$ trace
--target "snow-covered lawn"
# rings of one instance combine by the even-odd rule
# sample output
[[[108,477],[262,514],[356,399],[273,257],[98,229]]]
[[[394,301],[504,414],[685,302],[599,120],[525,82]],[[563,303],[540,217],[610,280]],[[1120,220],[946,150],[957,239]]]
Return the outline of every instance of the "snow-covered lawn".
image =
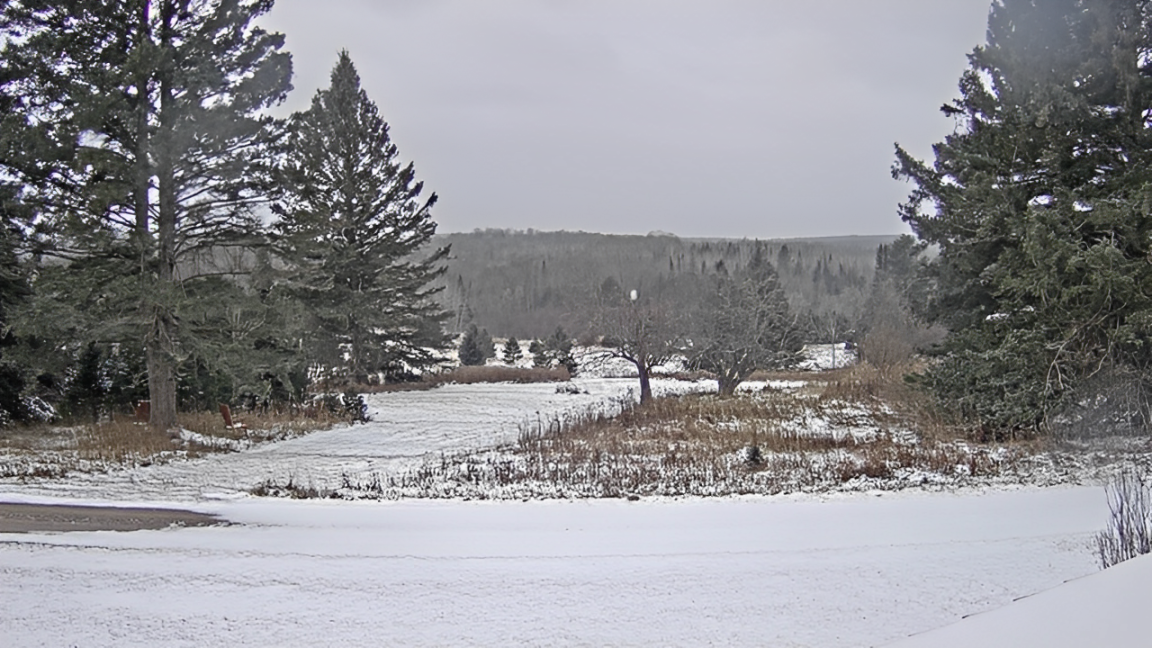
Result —
[[[1152,643],[1152,634],[1146,622],[1149,592],[1149,585],[1152,581],[1152,555],[1144,555],[1116,565],[1108,569],[1016,601],[1004,607],[968,618],[940,629],[920,634],[891,646],[895,648],[1015,648],[1021,646],[1042,646],[1046,648],[1080,648],[1086,646],[1106,646],[1110,648],[1144,648]]]
[[[247,499],[200,504],[195,509],[221,514],[236,526],[113,533],[0,536],[0,632],[5,646],[383,645],[394,646],[620,645],[639,646],[870,646],[937,627],[1097,570],[1089,546],[1090,534],[1103,526],[1106,512],[1102,488],[1062,487],[1001,492],[950,494],[913,492],[839,497],[548,502],[344,502]]]
[[[245,492],[265,480],[287,481],[319,488],[336,488],[346,476],[353,479],[366,475],[385,474],[416,465],[428,457],[515,442],[521,422],[541,417],[561,416],[599,406],[609,407],[613,399],[623,397],[636,388],[635,379],[585,379],[572,382],[579,393],[559,393],[556,383],[446,385],[435,390],[373,394],[366,397],[372,422],[333,429],[253,448],[240,453],[214,454],[199,459],[87,474],[75,474],[64,480],[39,480],[0,479],[0,492],[12,487],[24,493],[116,500],[173,500],[194,501],[220,493]],[[653,382],[657,394],[705,387],[691,383],[663,380]]]
[[[0,480],[0,502],[53,501],[178,506],[222,516],[230,526],[122,533],[0,534],[0,646],[394,645],[874,646],[942,626],[1097,571],[1091,539],[1107,522],[1105,490],[1098,486],[1019,487],[981,490],[876,492],[772,497],[500,502],[402,500],[397,502],[297,501],[252,498],[244,493],[270,478],[331,489],[346,478],[408,469],[434,456],[513,442],[522,420],[606,407],[627,394],[636,381],[586,378],[574,381],[578,393],[558,393],[556,385],[449,385],[436,390],[372,395],[372,422],[194,460],[48,480]],[[706,384],[657,381],[657,392],[706,389]]]

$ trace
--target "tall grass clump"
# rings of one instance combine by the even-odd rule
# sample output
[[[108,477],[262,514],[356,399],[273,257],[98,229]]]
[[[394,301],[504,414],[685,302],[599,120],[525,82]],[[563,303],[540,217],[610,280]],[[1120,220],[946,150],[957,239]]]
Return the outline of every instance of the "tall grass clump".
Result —
[[[1110,513],[1107,529],[1096,536],[1097,553],[1103,569],[1140,555],[1152,553],[1152,485],[1147,478],[1131,470],[1124,470],[1117,475],[1106,488]]]

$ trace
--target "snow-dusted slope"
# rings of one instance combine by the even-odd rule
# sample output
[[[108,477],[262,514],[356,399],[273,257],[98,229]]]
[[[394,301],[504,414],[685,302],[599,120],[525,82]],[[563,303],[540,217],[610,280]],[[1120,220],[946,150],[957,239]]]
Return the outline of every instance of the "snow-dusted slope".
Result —
[[[1022,599],[992,611],[972,616],[954,624],[891,644],[890,648],[1014,648],[1022,646],[1042,646],[1046,648],[1081,648],[1089,646],[1106,646],[1110,648],[1145,648],[1152,645],[1152,630],[1146,617],[1152,596],[1152,555],[1146,555]]]
[[[0,635],[3,646],[303,646],[326,645],[434,646],[808,646],[826,648],[875,645],[930,629],[1097,570],[1088,543],[1107,515],[1102,489],[1077,487],[960,494],[852,495],[826,499],[774,498],[664,501],[490,502],[304,502],[248,499],[195,505],[196,509],[221,513],[236,526],[119,533],[0,536]]]

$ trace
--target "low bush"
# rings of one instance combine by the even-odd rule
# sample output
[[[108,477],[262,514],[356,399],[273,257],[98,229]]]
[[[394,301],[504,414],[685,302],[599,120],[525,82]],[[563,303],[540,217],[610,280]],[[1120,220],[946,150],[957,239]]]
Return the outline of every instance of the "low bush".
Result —
[[[294,499],[317,499],[330,498],[335,495],[331,490],[319,488],[310,483],[306,484],[295,483],[295,477],[290,477],[283,484],[272,479],[267,479],[249,490],[252,495],[264,497],[282,497]]]
[[[367,422],[371,420],[367,413],[368,408],[362,394],[353,391],[349,391],[342,394],[325,394],[315,398],[313,411],[333,417],[339,420],[355,423]]]
[[[177,439],[168,433],[125,416],[113,416],[97,422],[64,426],[44,424],[11,426],[0,431],[0,449],[13,463],[9,471],[0,466],[0,476],[58,476],[74,471],[85,472],[100,471],[123,465],[145,465],[167,461],[175,457],[193,457],[210,453],[229,452],[257,443],[280,440],[327,428],[345,419],[323,410],[293,407],[281,410],[233,411],[234,419],[242,421],[246,428],[226,428],[219,412],[185,412],[178,415],[178,425],[183,431]]]
[[[547,368],[542,367],[526,368],[503,366],[462,366],[450,371],[427,376],[425,381],[434,385],[454,383],[459,384],[494,383],[502,382],[527,383],[560,382],[567,381],[571,378],[568,370],[562,366]]]

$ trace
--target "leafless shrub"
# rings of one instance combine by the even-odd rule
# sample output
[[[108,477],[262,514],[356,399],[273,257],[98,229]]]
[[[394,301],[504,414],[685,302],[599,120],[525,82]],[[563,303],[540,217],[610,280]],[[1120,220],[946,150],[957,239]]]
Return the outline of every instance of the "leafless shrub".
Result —
[[[1096,536],[1097,552],[1102,568],[1106,568],[1139,555],[1152,553],[1152,484],[1144,477],[1129,469],[1119,473],[1106,488],[1110,512],[1110,518],[1106,530]]]
[[[1145,374],[1134,369],[1120,366],[1113,366],[1100,371],[1076,389],[1075,399],[1050,418],[1050,428],[1059,438],[1072,439],[1105,436],[1140,435],[1146,434],[1152,426],[1152,389]]]
[[[335,495],[332,490],[319,488],[310,483],[305,485],[296,483],[294,477],[289,477],[286,482],[281,483],[269,478],[249,490],[252,495],[267,497],[285,497],[293,499],[318,499],[331,498]]]
[[[914,336],[910,335],[909,327],[885,321],[869,330],[861,346],[862,358],[870,365],[883,374],[888,374],[898,371],[900,367],[908,364],[912,359],[916,349]]]

